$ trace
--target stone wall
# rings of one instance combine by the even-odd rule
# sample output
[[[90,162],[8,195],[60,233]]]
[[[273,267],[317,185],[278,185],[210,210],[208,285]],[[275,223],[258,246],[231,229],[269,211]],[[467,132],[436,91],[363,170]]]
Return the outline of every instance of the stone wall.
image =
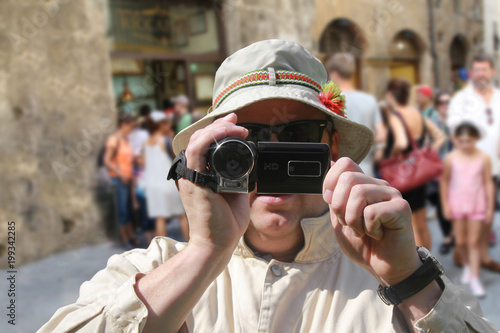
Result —
[[[314,2],[310,0],[257,0],[253,1],[235,0],[225,0],[224,4],[223,19],[227,44],[227,53],[231,54],[238,50],[255,42],[262,40],[275,38],[289,40],[297,42],[310,50],[314,50],[314,41],[311,37],[310,33],[312,24],[316,17],[316,14]]]
[[[18,264],[44,257],[51,253],[95,241],[102,241],[104,230],[93,194],[96,158],[102,144],[104,136],[113,130],[115,123],[114,101],[112,96],[108,46],[106,40],[105,23],[103,14],[104,0],[20,0],[0,2],[0,185],[0,266],[5,267],[6,261],[7,221],[16,221],[16,263]]]

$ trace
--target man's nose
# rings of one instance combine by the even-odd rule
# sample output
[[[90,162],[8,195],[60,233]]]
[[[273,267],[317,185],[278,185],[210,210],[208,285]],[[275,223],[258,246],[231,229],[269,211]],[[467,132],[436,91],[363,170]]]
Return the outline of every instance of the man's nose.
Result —
[[[273,142],[279,142],[278,135],[276,133],[272,133],[271,136],[270,141]]]

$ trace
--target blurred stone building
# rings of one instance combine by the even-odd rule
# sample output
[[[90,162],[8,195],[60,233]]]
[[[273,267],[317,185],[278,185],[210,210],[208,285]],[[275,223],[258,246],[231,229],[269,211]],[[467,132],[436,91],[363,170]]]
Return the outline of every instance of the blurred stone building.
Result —
[[[393,77],[404,77],[414,84],[423,83],[452,91],[455,87],[460,68],[466,67],[471,56],[482,50],[483,34],[483,5],[481,0],[460,1],[456,0],[362,0],[352,1],[330,0],[251,1],[227,0],[225,11],[225,23],[228,48],[229,53],[258,40],[270,38],[283,38],[297,41],[315,53],[320,59],[325,60],[333,53],[342,51],[351,52],[357,57],[358,70],[355,80],[358,87],[381,97],[388,80]]]
[[[0,267],[7,267],[9,254],[8,221],[16,222],[15,265],[42,258],[52,253],[115,237],[116,222],[113,215],[113,198],[100,192],[97,180],[97,157],[108,135],[115,131],[118,111],[135,113],[145,104],[154,109],[165,109],[171,106],[170,99],[179,94],[189,95],[194,108],[207,109],[210,104],[215,71],[226,55],[221,16],[221,3],[199,0],[172,1],[156,0],[46,0],[0,1],[0,187],[0,215],[3,221],[0,225]]]
[[[203,112],[210,106],[210,94],[216,69],[226,56],[241,48],[259,40],[277,38],[297,41],[324,61],[335,52],[346,51],[356,55],[358,66],[355,83],[358,87],[382,97],[387,81],[393,77],[404,77],[414,84],[426,83],[439,89],[456,90],[464,84],[467,64],[473,55],[483,50],[485,8],[482,0],[360,0],[352,1],[330,0],[278,0],[268,1],[218,0],[206,1],[188,0],[181,2],[152,0],[136,1],[107,0],[107,22],[115,97],[119,100],[126,84],[136,98],[131,109],[143,103],[162,109],[170,107],[170,99],[177,94],[185,94],[191,99],[193,107]],[[153,82],[149,86],[143,82]]]
[[[101,148],[103,137],[114,131],[116,115],[111,87],[110,65],[103,10],[104,0],[52,0],[48,1],[24,0],[20,1],[0,1],[0,237],[0,267],[5,267],[15,257],[15,267],[25,262],[44,257],[54,252],[93,242],[103,242],[104,226],[94,199],[95,157]],[[15,221],[15,245],[13,238],[7,239],[7,221]],[[10,246],[16,247],[10,254],[7,250]]]

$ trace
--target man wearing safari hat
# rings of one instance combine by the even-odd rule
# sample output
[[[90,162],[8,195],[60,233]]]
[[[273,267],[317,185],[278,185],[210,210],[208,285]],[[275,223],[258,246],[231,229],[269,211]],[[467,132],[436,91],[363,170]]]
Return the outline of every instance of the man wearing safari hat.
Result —
[[[296,141],[296,126],[299,121],[309,134],[307,141],[329,143],[334,162],[325,178],[322,195],[297,195],[219,194],[182,178],[177,182],[190,225],[190,240],[187,244],[160,237],[155,238],[147,250],[138,249],[111,257],[106,268],[82,285],[78,301],[59,310],[39,332],[79,331],[86,332],[389,332],[397,331],[440,332],[496,332],[494,328],[480,316],[479,306],[469,294],[457,289],[443,276],[438,263],[423,249],[416,250],[409,207],[398,192],[383,181],[364,175],[356,163],[364,158],[372,143],[372,133],[366,128],[350,121],[343,112],[343,101],[334,85],[324,85],[328,75],[322,63],[297,43],[278,40],[269,40],[253,44],[235,53],[222,63],[215,78],[213,108],[207,116],[184,130],[174,139],[174,149],[177,154],[184,150],[188,168],[202,174],[206,169],[207,148],[213,143],[228,137],[237,137],[249,140],[276,141],[286,137]],[[330,123],[319,132],[317,124]]]

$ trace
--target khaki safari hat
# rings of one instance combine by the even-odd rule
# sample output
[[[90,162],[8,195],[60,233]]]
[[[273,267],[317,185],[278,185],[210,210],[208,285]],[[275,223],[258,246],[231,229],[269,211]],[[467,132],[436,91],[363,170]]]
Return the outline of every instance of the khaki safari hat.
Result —
[[[370,129],[348,119],[348,111],[345,115],[322,98],[322,85],[327,82],[328,76],[325,68],[321,62],[302,46],[294,42],[279,40],[266,40],[255,43],[236,52],[225,60],[218,69],[215,77],[212,108],[206,116],[183,130],[174,137],[173,147],[176,154],[187,147],[190,136],[197,130],[205,127],[218,118],[256,102],[269,99],[286,99],[299,101],[312,106],[323,112],[332,118],[335,130],[339,133],[339,157],[349,157],[357,163],[361,162],[369,151],[373,142],[373,135]]]

